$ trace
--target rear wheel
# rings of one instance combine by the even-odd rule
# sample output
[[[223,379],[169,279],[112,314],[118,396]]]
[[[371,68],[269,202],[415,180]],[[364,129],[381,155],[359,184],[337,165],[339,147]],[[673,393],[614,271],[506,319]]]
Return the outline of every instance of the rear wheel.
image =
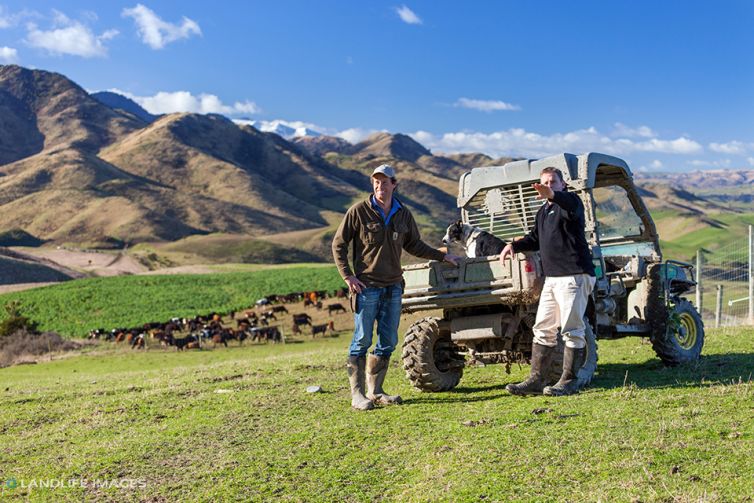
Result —
[[[411,325],[404,339],[402,355],[403,367],[409,380],[413,386],[421,391],[432,392],[447,391],[457,386],[462,376],[465,363],[464,355],[459,354],[457,346],[452,342],[447,323],[435,317],[425,317]]]
[[[665,322],[657,324],[664,329],[652,333],[651,339],[653,348],[665,365],[672,366],[699,359],[704,342],[704,329],[703,322],[699,314],[692,304],[685,298],[671,299],[670,307],[665,309]]]

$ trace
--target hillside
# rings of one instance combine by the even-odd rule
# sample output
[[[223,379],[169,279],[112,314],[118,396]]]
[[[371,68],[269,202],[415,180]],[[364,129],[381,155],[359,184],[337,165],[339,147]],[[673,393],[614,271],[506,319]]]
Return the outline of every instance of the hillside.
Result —
[[[424,229],[434,229],[455,216],[455,193],[458,173],[466,169],[451,159],[436,157],[408,136],[383,133],[354,146],[327,138],[311,140],[349,154],[344,163],[317,154],[330,148],[313,149],[303,141],[292,143],[273,133],[263,133],[248,125],[239,125],[219,115],[175,114],[139,119],[140,111],[133,103],[112,93],[97,93],[97,100],[62,75],[14,66],[0,67],[0,102],[4,151],[0,160],[0,208],[4,215],[0,232],[18,228],[49,244],[70,243],[86,246],[122,247],[128,243],[176,241],[191,236],[220,233],[257,239],[261,236],[315,228],[325,233],[334,224],[323,213],[341,213],[370,190],[369,171],[380,162],[396,162],[402,182],[401,192]]]
[[[0,66],[0,139],[0,165],[11,163],[45,151],[51,155],[66,149],[74,149],[82,152],[95,153],[104,145],[108,144],[129,133],[143,127],[144,122],[124,113],[120,113],[90,97],[86,91],[62,75],[44,71],[30,70],[14,65]]]
[[[708,171],[696,171],[688,173],[659,173],[649,174],[641,173],[636,176],[637,183],[644,185],[660,185],[672,187],[692,193],[697,196],[719,204],[722,207],[732,210],[750,211],[754,202],[754,170],[710,170]]]
[[[253,263],[330,260],[329,243],[345,209],[370,192],[369,174],[374,167],[387,161],[397,168],[399,183],[397,196],[412,209],[426,241],[437,246],[447,224],[459,217],[456,202],[459,176],[473,167],[504,164],[509,158],[494,159],[482,153],[435,154],[406,134],[377,133],[356,144],[328,136],[303,136],[290,141],[218,115],[178,114],[153,117],[128,99],[113,93],[90,94],[61,74],[9,65],[0,67],[0,235],[17,235],[18,244],[71,245],[84,248],[123,248],[143,243],[150,252],[137,258],[154,267],[185,264],[242,262]],[[694,234],[683,254],[693,245],[713,247],[729,240],[741,216],[751,212],[753,171],[637,175],[636,180],[666,242],[681,241]]]
[[[152,123],[158,116],[151,114],[134,101],[118,93],[107,91],[102,91],[90,94],[92,97],[101,103],[111,108],[125,112],[136,117],[146,123]]]
[[[37,284],[66,281],[72,279],[84,277],[81,273],[65,267],[56,262],[33,256],[0,246],[0,293],[5,291],[5,287],[22,283]]]

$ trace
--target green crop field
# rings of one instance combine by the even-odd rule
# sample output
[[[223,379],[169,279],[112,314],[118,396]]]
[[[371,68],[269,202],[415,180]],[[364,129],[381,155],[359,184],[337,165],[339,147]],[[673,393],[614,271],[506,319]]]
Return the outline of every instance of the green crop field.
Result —
[[[745,250],[748,237],[748,225],[754,225],[754,213],[718,213],[707,216],[720,222],[721,226],[717,227],[708,226],[688,232],[677,237],[671,241],[664,240],[662,234],[660,243],[664,258],[673,258],[679,260],[694,261],[698,249],[702,249],[712,256],[720,249],[733,244],[740,244],[741,248]],[[659,226],[665,220],[673,221],[678,216],[673,212],[652,212],[653,217]]]
[[[85,279],[0,296],[0,307],[13,300],[20,300],[22,314],[38,322],[40,330],[57,332],[64,336],[82,336],[95,328],[135,327],[151,321],[166,321],[173,317],[190,317],[215,311],[223,313],[250,307],[258,299],[269,294],[283,294],[305,290],[323,290],[332,291],[345,285],[333,266],[310,266],[306,267],[280,267],[251,272],[213,274],[209,275],[127,276]],[[0,319],[6,314],[0,309]]]
[[[702,360],[693,365],[664,369],[646,341],[636,338],[600,342],[600,365],[592,386],[580,395],[560,398],[510,396],[503,387],[524,377],[529,367],[515,368],[510,376],[499,365],[467,369],[459,386],[450,392],[432,394],[413,391],[394,359],[385,389],[402,394],[405,404],[363,412],[351,411],[344,362],[349,334],[296,344],[236,346],[183,353],[152,347],[142,353],[105,344],[89,353],[48,362],[0,369],[0,498],[52,501],[611,501],[711,502],[750,501],[754,490],[754,386],[750,377],[754,366],[754,328],[708,332]],[[323,393],[306,393],[308,385],[321,385]]]

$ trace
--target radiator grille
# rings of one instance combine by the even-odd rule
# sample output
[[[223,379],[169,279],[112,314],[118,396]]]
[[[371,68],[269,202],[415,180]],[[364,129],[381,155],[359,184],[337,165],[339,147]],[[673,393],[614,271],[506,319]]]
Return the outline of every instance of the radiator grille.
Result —
[[[514,237],[526,235],[534,224],[536,213],[544,202],[537,198],[537,193],[529,184],[512,186],[491,188],[481,191],[472,198],[464,208],[467,222],[471,225],[487,231],[502,239],[509,241]]]

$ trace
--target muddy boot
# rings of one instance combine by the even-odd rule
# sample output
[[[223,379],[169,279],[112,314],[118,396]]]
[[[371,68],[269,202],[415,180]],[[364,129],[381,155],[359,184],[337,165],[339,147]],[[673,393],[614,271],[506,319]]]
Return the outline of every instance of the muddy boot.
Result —
[[[555,348],[534,343],[533,342],[532,347],[531,367],[530,376],[524,381],[517,384],[510,384],[506,386],[506,390],[512,394],[517,395],[525,395],[540,394],[545,387],[548,374],[552,360]]]
[[[552,386],[547,386],[543,391],[543,395],[554,396],[559,396],[577,394],[580,390],[577,377],[578,370],[581,368],[585,361],[586,353],[586,348],[580,348],[578,349],[566,347],[564,352],[563,367],[563,372],[558,382]]]
[[[347,368],[350,384],[352,400],[351,404],[354,409],[361,410],[370,410],[374,408],[374,404],[364,396],[365,368],[366,360],[366,356],[349,356],[347,362]]]
[[[401,397],[397,395],[387,395],[382,388],[388,368],[389,358],[368,354],[366,378],[368,392],[367,393],[367,398],[377,404],[388,405],[399,404],[403,403]]]

